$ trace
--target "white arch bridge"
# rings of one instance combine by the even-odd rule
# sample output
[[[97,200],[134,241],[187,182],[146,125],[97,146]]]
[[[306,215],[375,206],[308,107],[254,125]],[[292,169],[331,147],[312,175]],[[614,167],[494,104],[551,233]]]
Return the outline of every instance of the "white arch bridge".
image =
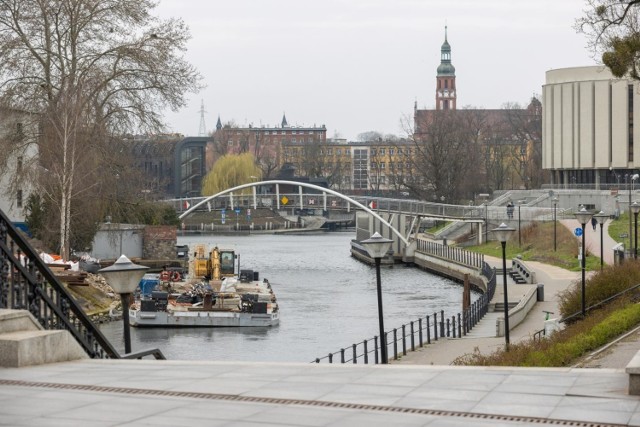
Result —
[[[320,209],[324,211],[335,210],[348,211],[355,210],[356,218],[356,241],[366,240],[376,231],[394,242],[392,246],[395,257],[410,260],[413,256],[416,245],[415,239],[421,219],[436,219],[457,222],[478,223],[478,237],[482,240],[486,214],[483,207],[441,204],[402,199],[393,199],[365,196],[347,196],[336,191],[308,183],[283,180],[268,180],[239,185],[210,196],[175,200],[173,202],[178,203],[178,211],[182,211],[178,218],[182,219],[196,211],[216,209],[215,204],[216,199],[229,197],[229,208],[241,207],[257,209],[262,206],[278,210],[285,209]],[[247,189],[251,189],[251,194],[244,194]],[[305,188],[314,192],[304,192]]]

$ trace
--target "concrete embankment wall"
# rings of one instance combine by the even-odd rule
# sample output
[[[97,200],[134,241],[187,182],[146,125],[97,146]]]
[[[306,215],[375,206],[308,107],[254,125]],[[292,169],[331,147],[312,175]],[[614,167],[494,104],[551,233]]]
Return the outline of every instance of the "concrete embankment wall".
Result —
[[[483,293],[487,291],[487,284],[486,280],[479,269],[470,267],[437,257],[416,251],[414,255],[414,263],[421,268],[428,271],[463,283],[466,275],[468,274],[470,284]]]

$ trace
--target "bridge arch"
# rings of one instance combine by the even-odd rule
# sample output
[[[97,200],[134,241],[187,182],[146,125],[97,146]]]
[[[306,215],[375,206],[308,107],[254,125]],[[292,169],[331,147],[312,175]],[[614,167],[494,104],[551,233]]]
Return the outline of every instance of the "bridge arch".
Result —
[[[218,197],[248,188],[252,188],[254,197],[256,197],[256,188],[265,185],[276,185],[276,189],[281,184],[302,187],[312,189],[335,196],[363,210],[378,220],[400,239],[408,248],[410,242],[395,228],[387,221],[368,207],[353,199],[336,191],[332,190],[312,184],[285,180],[270,180],[266,181],[255,182],[244,184],[228,189],[207,197],[196,204],[190,207],[179,216],[181,220],[201,206]]]

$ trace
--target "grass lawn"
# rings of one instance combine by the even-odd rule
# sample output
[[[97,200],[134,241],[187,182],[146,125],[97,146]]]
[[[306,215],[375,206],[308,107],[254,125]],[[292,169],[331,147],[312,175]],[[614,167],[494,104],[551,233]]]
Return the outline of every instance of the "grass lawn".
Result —
[[[554,222],[536,222],[522,229],[520,235],[521,245],[518,244],[518,231],[514,232],[506,245],[506,255],[508,260],[519,255],[526,261],[536,261],[560,267],[572,271],[579,271],[581,267],[578,258],[581,241],[574,236],[567,228],[558,223],[556,227],[556,248],[554,252]],[[500,258],[502,257],[502,250],[500,242],[490,241],[484,244],[468,247],[466,249]],[[593,270],[600,269],[600,259],[599,254],[592,254],[587,246],[586,270]],[[591,232],[588,228],[585,232]]]
[[[626,249],[630,248],[630,238],[635,238],[635,232],[634,228],[636,224],[632,215],[632,230],[631,228],[632,233],[630,237],[629,234],[629,216],[627,212],[621,214],[618,219],[612,221],[609,225],[608,232],[611,238],[619,242],[623,243]]]

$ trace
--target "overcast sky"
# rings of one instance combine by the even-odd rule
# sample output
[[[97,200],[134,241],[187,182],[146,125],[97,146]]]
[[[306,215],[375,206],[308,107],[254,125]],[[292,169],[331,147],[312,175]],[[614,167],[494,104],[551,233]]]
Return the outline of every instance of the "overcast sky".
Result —
[[[207,87],[197,95],[191,95],[188,106],[179,112],[165,115],[171,131],[191,136],[199,135],[200,103],[204,102],[207,133],[213,131],[219,113],[223,122],[234,120],[239,125],[270,126],[279,125],[284,112],[291,126],[327,125],[327,137],[339,136],[353,141],[360,132],[375,131],[403,136],[406,132],[401,125],[402,118],[412,117],[414,101],[422,108],[434,108],[436,74],[446,23],[456,74],[459,107],[498,108],[509,102],[527,103],[533,94],[540,94],[547,70],[596,64],[592,54],[586,47],[586,38],[574,31],[574,21],[584,13],[585,0],[171,0],[161,0],[157,12],[161,16],[179,16],[187,23],[193,36],[186,57],[201,71]]]

